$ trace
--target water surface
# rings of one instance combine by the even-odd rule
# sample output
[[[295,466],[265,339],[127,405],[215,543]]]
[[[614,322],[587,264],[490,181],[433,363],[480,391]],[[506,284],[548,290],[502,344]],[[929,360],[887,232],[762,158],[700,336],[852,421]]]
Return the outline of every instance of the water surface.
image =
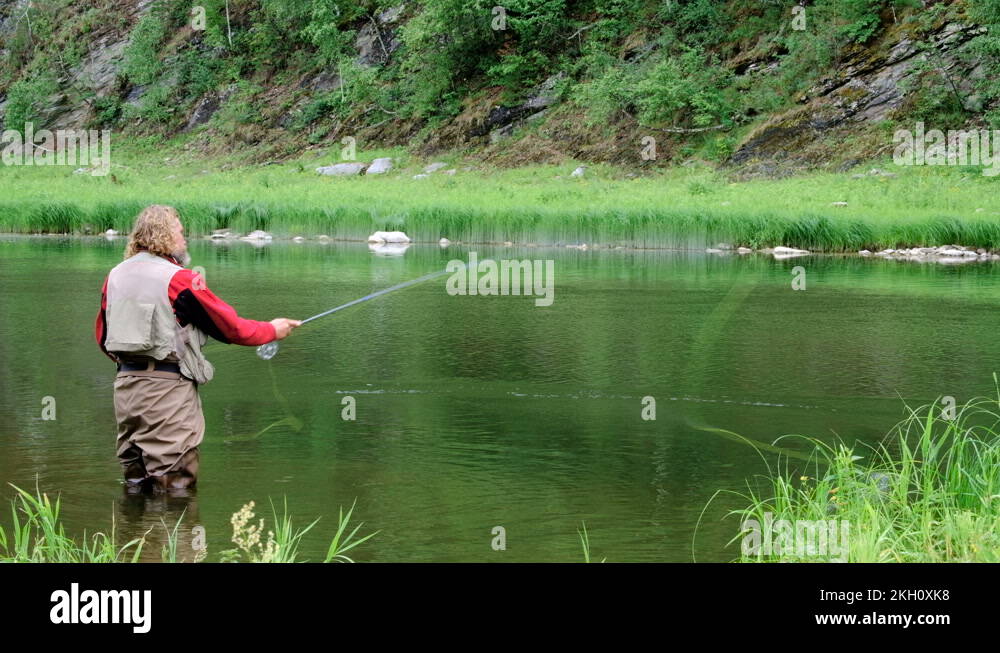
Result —
[[[251,499],[270,524],[269,500],[286,501],[298,525],[323,517],[303,541],[303,558],[319,559],[335,530],[337,509],[356,501],[355,518],[380,534],[355,552],[364,561],[580,561],[577,528],[585,520],[594,556],[616,561],[726,561],[738,556],[737,520],[724,514],[742,501],[716,491],[745,489],[747,480],[766,471],[764,460],[750,447],[698,429],[702,426],[724,428],[767,443],[786,433],[875,443],[904,415],[902,399],[917,405],[948,394],[960,401],[994,392],[992,375],[1000,348],[996,334],[996,265],[945,266],[827,256],[778,261],[763,256],[721,257],[694,252],[414,246],[401,257],[374,256],[363,244],[190,244],[195,264],[205,267],[209,287],[249,318],[304,317],[436,269],[474,249],[480,257],[554,259],[555,302],[538,308],[531,297],[448,296],[443,278],[387,295],[302,327],[270,362],[259,359],[252,348],[214,344],[205,351],[216,367],[216,378],[201,389],[207,425],[199,487],[192,497],[125,497],[114,452],[113,367],[94,343],[93,330],[103,277],[121,258],[123,240],[7,237],[0,239],[0,498],[14,495],[7,482],[62,495],[62,513],[72,534],[108,529],[114,516],[120,543],[153,527],[146,559],[158,559],[162,519],[172,525],[184,511],[184,539],[197,524],[206,530],[210,559],[231,546],[230,516]],[[642,420],[643,396],[657,399],[656,420]],[[57,420],[42,421],[43,397],[56,399]],[[506,551],[492,550],[494,526],[506,528]],[[791,290],[794,267],[806,268],[806,290]],[[357,421],[341,420],[346,396],[356,399]]]

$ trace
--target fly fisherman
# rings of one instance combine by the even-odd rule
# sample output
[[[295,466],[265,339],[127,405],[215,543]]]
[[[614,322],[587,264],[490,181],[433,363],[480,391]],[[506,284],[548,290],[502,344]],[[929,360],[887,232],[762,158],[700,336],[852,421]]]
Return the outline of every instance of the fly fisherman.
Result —
[[[197,386],[212,380],[214,369],[200,351],[209,335],[224,343],[254,346],[285,338],[301,322],[281,317],[265,323],[239,317],[235,310],[206,288],[203,277],[183,267],[190,262],[178,212],[173,207],[154,205],[143,210],[136,219],[125,252],[125,260],[112,269],[105,281],[96,326],[96,338],[101,350],[119,365],[114,387],[114,405],[118,424],[117,453],[128,488],[180,489],[193,486],[197,479],[200,446],[206,426]]]

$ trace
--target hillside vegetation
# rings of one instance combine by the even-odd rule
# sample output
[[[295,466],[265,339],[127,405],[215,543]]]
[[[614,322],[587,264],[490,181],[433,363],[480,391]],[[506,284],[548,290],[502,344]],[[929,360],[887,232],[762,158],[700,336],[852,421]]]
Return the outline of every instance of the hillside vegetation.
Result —
[[[838,170],[891,153],[893,129],[919,121],[943,129],[996,124],[999,88],[995,71],[1000,41],[991,27],[1000,22],[1000,0],[818,0],[810,1],[644,0],[433,0],[426,2],[315,0],[185,0],[127,1],[9,0],[0,2],[0,116],[9,130],[32,120],[37,128],[110,127],[126,135],[165,140],[178,136],[190,151],[218,155],[239,152],[250,162],[288,160],[310,148],[341,147],[348,136],[363,150],[398,146],[423,157],[450,151],[500,166],[577,161],[609,162],[641,171],[693,160],[731,167],[737,175],[779,176],[815,168]]]

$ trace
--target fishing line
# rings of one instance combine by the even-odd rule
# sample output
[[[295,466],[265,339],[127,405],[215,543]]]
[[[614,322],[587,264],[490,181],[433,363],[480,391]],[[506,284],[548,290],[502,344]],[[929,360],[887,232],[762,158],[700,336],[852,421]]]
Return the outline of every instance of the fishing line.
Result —
[[[310,322],[363,302],[373,299],[379,296],[439,277],[449,272],[448,270],[442,270],[383,289],[302,320],[300,326]],[[264,360],[269,360],[277,354],[279,346],[276,340],[257,347],[257,355]]]

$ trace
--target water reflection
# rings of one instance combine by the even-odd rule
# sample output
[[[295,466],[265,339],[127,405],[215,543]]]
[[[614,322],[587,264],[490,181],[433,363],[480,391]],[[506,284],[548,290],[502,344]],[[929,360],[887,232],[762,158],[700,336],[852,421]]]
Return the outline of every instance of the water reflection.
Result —
[[[161,562],[171,547],[171,535],[175,533],[174,549],[177,562],[191,562],[207,553],[207,543],[205,537],[205,528],[201,521],[196,488],[152,492],[148,489],[124,488],[118,503],[116,541],[119,547],[136,538],[145,538],[139,557],[141,562]],[[128,558],[136,551],[132,547],[128,553]]]

